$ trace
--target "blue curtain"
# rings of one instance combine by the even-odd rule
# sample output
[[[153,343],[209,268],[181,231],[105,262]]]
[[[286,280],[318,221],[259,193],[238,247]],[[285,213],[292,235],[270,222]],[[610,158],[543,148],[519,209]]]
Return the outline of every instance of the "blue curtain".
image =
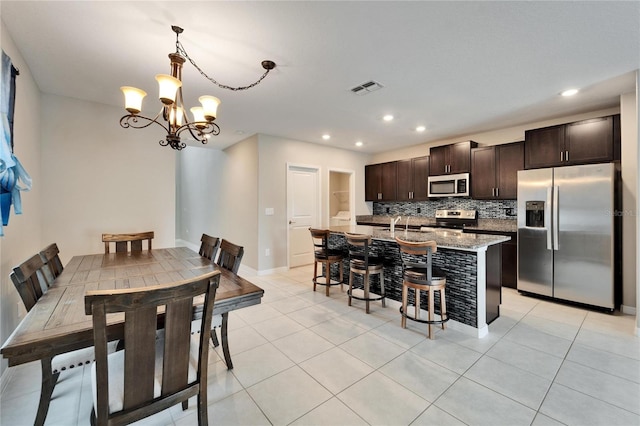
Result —
[[[11,204],[13,205],[15,214],[22,214],[20,191],[29,191],[32,185],[31,178],[13,153],[13,118],[15,99],[15,82],[18,71],[12,64],[10,59],[3,50],[2,55],[1,93],[0,102],[0,118],[2,122],[2,138],[0,142],[0,205],[1,215],[0,236],[4,236],[3,227],[8,225]]]

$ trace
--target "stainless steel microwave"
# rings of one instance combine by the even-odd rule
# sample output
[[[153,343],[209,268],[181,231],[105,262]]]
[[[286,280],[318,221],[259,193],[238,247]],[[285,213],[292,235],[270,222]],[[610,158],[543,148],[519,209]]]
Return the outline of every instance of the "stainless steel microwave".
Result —
[[[428,197],[468,197],[470,194],[470,184],[469,173],[463,173],[457,174],[435,176],[428,176]]]

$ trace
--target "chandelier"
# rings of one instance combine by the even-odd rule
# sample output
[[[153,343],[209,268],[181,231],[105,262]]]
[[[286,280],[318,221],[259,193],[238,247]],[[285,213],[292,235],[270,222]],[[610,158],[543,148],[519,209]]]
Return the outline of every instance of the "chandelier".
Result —
[[[120,87],[125,97],[125,109],[130,113],[120,118],[120,125],[124,128],[145,128],[155,123],[164,128],[167,133],[166,139],[158,141],[161,146],[169,146],[176,150],[181,150],[186,147],[186,143],[181,140],[181,134],[187,132],[197,141],[206,144],[211,136],[220,134],[220,128],[214,121],[217,115],[217,109],[221,101],[215,96],[199,96],[201,106],[190,108],[194,120],[190,121],[184,107],[182,91],[182,67],[187,59],[202,75],[220,88],[235,91],[246,90],[259,84],[276,65],[273,61],[265,60],[261,64],[265,71],[257,81],[246,86],[234,87],[221,84],[206,74],[202,70],[188,55],[179,40],[179,36],[184,30],[177,26],[171,26],[172,30],[176,33],[176,52],[168,54],[170,61],[170,75],[159,74],[155,77],[159,85],[159,98],[162,104],[160,111],[153,119],[140,115],[142,108],[142,101],[147,92],[134,87],[126,86]]]

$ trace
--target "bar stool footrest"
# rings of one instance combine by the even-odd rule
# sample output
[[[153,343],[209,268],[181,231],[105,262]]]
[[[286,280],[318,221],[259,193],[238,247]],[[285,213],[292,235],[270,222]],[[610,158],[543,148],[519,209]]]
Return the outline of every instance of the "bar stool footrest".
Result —
[[[326,277],[324,276],[316,276],[312,281],[314,284],[319,285],[328,286],[332,286],[345,284],[341,282],[333,279],[330,279],[330,283],[328,285],[326,282]],[[322,281],[318,280],[322,278]]]
[[[398,309],[402,316],[413,321],[428,324],[442,324],[448,321],[449,317],[448,312],[441,316],[442,319],[438,320],[428,321],[430,320],[424,320],[410,316],[404,312],[402,306]],[[411,307],[415,310],[415,305],[407,305],[407,309]]]
[[[347,290],[347,295],[352,298],[357,300],[366,301],[377,301],[381,300],[386,299],[386,296],[378,295],[373,294],[378,297],[370,297],[368,298],[352,295],[350,290]]]

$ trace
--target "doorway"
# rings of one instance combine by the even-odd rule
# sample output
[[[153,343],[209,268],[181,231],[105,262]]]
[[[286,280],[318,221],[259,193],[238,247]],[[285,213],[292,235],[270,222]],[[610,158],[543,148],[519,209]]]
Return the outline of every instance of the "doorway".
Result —
[[[320,223],[320,190],[319,167],[303,166],[287,164],[287,210],[288,232],[288,260],[289,268],[311,264],[314,258],[313,246],[309,231],[309,227],[318,227]]]
[[[346,226],[354,224],[354,210],[355,206],[354,193],[354,172],[350,171],[333,169],[329,171],[329,193],[328,214],[330,226]]]

